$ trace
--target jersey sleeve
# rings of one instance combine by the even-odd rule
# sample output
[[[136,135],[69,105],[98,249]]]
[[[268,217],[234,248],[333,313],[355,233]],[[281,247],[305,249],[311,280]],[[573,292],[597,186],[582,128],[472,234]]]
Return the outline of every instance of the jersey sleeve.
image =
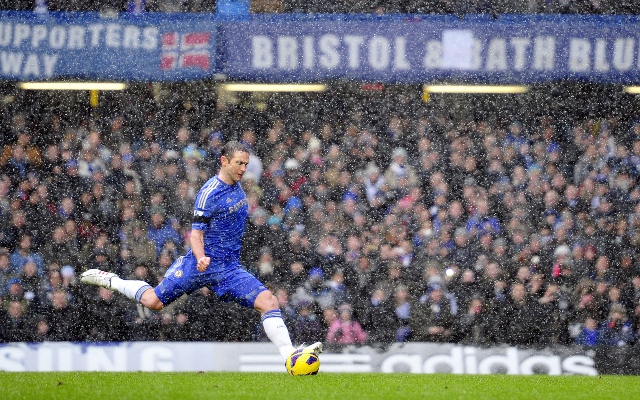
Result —
[[[202,231],[206,230],[210,220],[213,215],[213,203],[208,197],[212,195],[210,191],[205,191],[201,190],[196,197],[194,205],[192,228],[198,230]]]

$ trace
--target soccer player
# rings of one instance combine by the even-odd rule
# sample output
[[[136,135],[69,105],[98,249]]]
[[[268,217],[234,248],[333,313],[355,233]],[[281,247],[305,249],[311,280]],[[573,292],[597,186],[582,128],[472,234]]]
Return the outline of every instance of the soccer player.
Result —
[[[253,307],[260,313],[263,326],[268,337],[275,345],[285,361],[294,350],[287,328],[282,318],[277,298],[255,277],[243,268],[239,260],[246,219],[248,215],[248,202],[240,183],[249,161],[249,148],[236,141],[231,141],[223,146],[220,157],[221,165],[218,174],[207,181],[196,196],[190,241],[191,247],[187,254],[178,258],[166,272],[162,281],[154,289],[145,281],[122,279],[113,273],[92,268],[81,274],[81,282],[102,287],[119,292],[153,310],[159,310],[184,294],[188,294],[208,285],[223,301],[234,301],[246,307]],[[318,342],[306,347],[318,355],[322,350],[322,343]]]

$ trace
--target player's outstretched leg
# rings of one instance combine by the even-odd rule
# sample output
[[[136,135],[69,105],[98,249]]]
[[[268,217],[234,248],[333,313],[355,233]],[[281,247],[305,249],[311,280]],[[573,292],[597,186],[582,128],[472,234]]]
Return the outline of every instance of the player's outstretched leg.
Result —
[[[106,288],[110,290],[119,292],[123,294],[127,297],[138,302],[141,302],[142,296],[146,291],[153,288],[146,282],[137,280],[123,280],[113,273],[104,271],[97,269],[90,269],[81,274],[80,279],[81,282]]]

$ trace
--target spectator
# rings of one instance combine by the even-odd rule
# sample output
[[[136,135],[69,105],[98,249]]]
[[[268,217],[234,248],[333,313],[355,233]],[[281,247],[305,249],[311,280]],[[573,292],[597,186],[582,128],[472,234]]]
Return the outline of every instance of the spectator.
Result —
[[[61,200],[58,206],[56,215],[59,222],[63,223],[69,220],[76,222],[82,220],[82,215],[76,212],[76,202],[73,198],[69,196],[64,196]],[[84,192],[78,197],[81,197]]]
[[[31,143],[32,136],[28,131],[24,130],[19,132],[15,141],[11,144],[4,147],[0,156],[0,165],[4,165],[14,154],[16,147],[20,147],[24,152],[25,160],[35,168],[41,167],[42,159],[41,151],[38,146]]]
[[[462,308],[463,312],[460,316],[458,331],[459,338],[457,338],[460,342],[468,345],[481,346],[487,346],[493,339],[491,336],[490,324],[495,322],[490,320],[490,315],[487,311],[484,302],[482,298],[474,297],[467,304],[467,308]]]
[[[17,300],[9,301],[6,320],[3,324],[4,326],[4,336],[6,342],[27,342],[31,340],[34,330],[26,313],[24,303]]]
[[[169,241],[173,241],[176,245],[181,246],[183,241],[179,234],[172,225],[171,223],[165,220],[166,210],[161,206],[154,206],[150,211],[151,221],[149,226],[148,237],[154,242],[156,249],[156,255],[159,255],[164,245]]]
[[[174,312],[172,318],[167,313],[164,317],[168,320],[165,324],[163,335],[164,340],[173,341],[178,341],[182,342],[187,341],[193,336],[191,332],[192,325],[191,327],[188,316],[180,309]]]
[[[79,268],[78,260],[79,254],[79,250],[75,247],[73,242],[67,241],[66,234],[63,225],[57,225],[53,230],[50,238],[44,246],[42,253],[43,259],[47,263],[52,262],[56,262],[63,265],[73,265]]]
[[[108,169],[109,172],[105,179],[106,192],[107,196],[113,196],[121,194],[123,192],[127,179],[127,175],[125,172],[122,161],[122,155],[119,153],[114,153],[110,160],[110,165]]]
[[[38,275],[44,275],[44,262],[41,254],[32,249],[32,244],[31,235],[25,234],[20,239],[17,247],[10,255],[10,264],[12,273],[17,274],[21,273],[22,268],[27,260],[32,261],[36,264]]]
[[[351,305],[347,304],[343,304],[338,307],[338,318],[333,321],[329,327],[326,339],[328,343],[332,343],[345,345],[356,344],[364,344],[368,337],[367,332],[365,332],[359,322],[353,319]]]
[[[361,315],[363,316],[360,320],[364,329],[368,332],[369,343],[387,345],[395,341],[398,328],[398,321],[394,307],[393,300],[390,295],[383,287],[374,290],[371,295],[369,303],[364,305]]]
[[[92,197],[92,202],[90,205],[90,210],[93,216],[97,229],[104,231],[108,231],[110,228],[115,216],[116,206],[114,199],[109,196],[105,191],[105,186],[103,182],[95,182],[92,187],[91,193]]]
[[[126,309],[126,305],[122,303],[121,299],[111,291],[103,288],[98,288],[94,298],[89,306],[86,325],[88,330],[87,337],[88,340],[103,342],[104,341],[119,341],[128,340],[129,336],[125,322]],[[59,292],[59,291],[53,293],[55,298]]]
[[[498,311],[500,324],[498,333],[499,337],[499,341],[515,345],[533,345],[538,343],[540,339],[540,331],[541,327],[538,322],[541,318],[540,310],[537,304],[532,302],[528,296],[525,285],[521,283],[517,283],[512,286],[510,295],[504,307]]]
[[[255,261],[244,265],[247,265],[247,269],[255,276],[259,278],[262,282],[271,283],[278,283],[282,282],[284,277],[282,276],[284,271],[280,271],[279,265],[275,264],[271,249],[267,247],[263,247],[260,251],[260,254]]]
[[[33,259],[26,259],[22,267],[21,271],[18,275],[18,279],[20,280],[24,294],[24,298],[29,301],[33,309],[37,310],[41,300],[38,296],[41,291],[43,276],[38,274],[37,266]]]
[[[29,223],[29,229],[33,236],[33,243],[36,248],[42,248],[48,240],[47,240],[55,225],[55,219],[56,207],[50,197],[48,186],[41,183],[35,183],[35,189],[31,191],[28,201],[24,205],[25,218]]]
[[[545,317],[545,329],[540,331],[540,343],[549,345],[562,344],[568,344],[570,341],[568,324],[571,313],[569,305],[569,297],[565,289],[554,283],[549,283],[544,290],[544,293],[540,293],[539,298],[533,298],[533,301],[537,301],[540,306],[541,315]]]
[[[99,157],[96,150],[89,148],[81,150],[81,157],[77,160],[78,164],[78,175],[89,180],[93,180],[94,174],[100,172],[104,172],[106,169],[103,159]]]
[[[495,235],[500,235],[501,231],[501,228],[499,220],[489,214],[489,204],[487,198],[481,197],[477,199],[473,205],[473,210],[466,224],[466,229],[472,236],[479,237],[486,233],[489,233]]]
[[[172,195],[168,200],[168,213],[174,217],[183,227],[192,217],[192,210],[195,199],[195,194],[187,181],[182,180],[178,182],[177,181]]]
[[[310,341],[322,341],[327,335],[322,323],[316,313],[314,303],[307,300],[301,300],[296,305],[293,317],[289,324],[292,334],[292,342],[297,343],[301,343],[305,340]]]
[[[222,336],[221,332],[223,329],[217,321],[216,316],[215,294],[208,288],[203,288],[190,295],[181,310],[186,316],[190,326],[191,337],[186,340],[191,341],[208,341],[217,340]]]
[[[269,246],[270,229],[267,225],[267,212],[262,208],[257,208],[252,214],[245,229],[244,244],[242,251],[241,259],[244,264],[247,265],[254,262],[258,259],[260,251]],[[290,235],[295,234],[292,231]],[[299,238],[299,233],[296,233]]]
[[[76,282],[76,278],[75,269],[70,265],[65,265],[60,268],[60,274],[62,279],[62,283],[61,287],[68,292],[70,300],[73,298],[73,292],[78,288],[75,286]]]
[[[160,314],[142,306],[143,305],[128,303],[128,307],[126,309],[125,320],[130,340],[135,341],[155,341],[160,340],[160,334],[161,318]]]
[[[582,346],[593,347],[599,344],[598,340],[599,340],[600,335],[597,321],[593,318],[586,318],[578,336],[575,339],[575,344]]]
[[[27,175],[29,171],[34,169],[34,166],[28,161],[25,148],[21,144],[16,144],[11,147],[10,156],[6,161],[1,164],[0,172],[7,175],[13,185],[18,185],[18,183],[27,179]]]
[[[600,326],[599,333],[598,344],[621,347],[631,345],[634,338],[630,320],[629,320],[623,307],[619,306],[614,306],[609,314],[608,319]]]
[[[11,207],[10,192],[12,190],[12,186],[9,176],[0,174],[0,225],[5,226],[10,218],[11,211]],[[0,231],[0,236],[2,233]],[[0,240],[0,245],[2,242]]]
[[[364,171],[365,173],[364,183],[365,187],[365,196],[369,207],[372,212],[372,217],[381,217],[383,214],[385,205],[387,201],[385,191],[387,187],[385,177],[380,172],[379,168],[373,163],[369,163]]]
[[[479,255],[477,247],[469,241],[469,233],[463,228],[458,228],[454,230],[453,240],[455,246],[451,254],[450,258],[452,262],[464,270],[470,270],[474,265]]]
[[[24,210],[20,209],[15,209],[11,214],[11,220],[9,224],[0,234],[0,246],[11,253],[16,250],[17,246],[24,236],[30,234],[30,230],[25,222],[27,222]]]
[[[405,342],[409,340],[411,334],[410,327],[411,304],[408,287],[404,286],[398,286],[394,293],[393,304],[395,308],[395,315],[397,323],[395,341],[400,342]]]
[[[281,309],[283,313],[283,320],[288,321],[295,319],[297,315],[296,308],[296,303],[290,295],[290,293],[285,287],[281,286],[276,286],[274,295],[279,299],[279,304],[281,305]],[[317,306],[314,304],[312,311],[318,313]],[[298,301],[311,301],[307,298],[302,298]],[[265,338],[266,341],[266,335]]]
[[[53,290],[61,290],[65,289],[63,278],[58,266],[56,264],[57,269],[50,269],[47,271],[46,278],[41,286],[39,296],[43,301],[50,301]]]
[[[114,269],[115,266],[111,260],[109,253],[105,249],[101,248],[95,248],[92,254],[92,257],[87,260],[87,264],[85,264],[87,268],[98,268],[109,271]]]
[[[34,342],[42,342],[51,341],[50,332],[50,327],[46,317],[42,315],[38,315],[34,318],[35,324],[35,331],[31,339]]]
[[[321,268],[315,267],[308,272],[308,277],[304,283],[303,290],[305,294],[318,304],[321,309],[331,308],[335,305],[328,296],[329,294],[329,290],[325,284],[325,273]]]
[[[54,197],[60,199],[66,197],[73,199],[79,199],[82,193],[90,190],[91,182],[88,178],[80,176],[78,172],[78,161],[75,159],[70,159],[65,162],[65,168],[62,174],[56,176],[50,187],[55,189]]]
[[[52,294],[50,303],[46,306],[45,315],[49,324],[49,335],[51,341],[76,341],[83,340],[85,336],[81,331],[87,326],[77,323],[76,319],[77,311],[73,305],[69,303],[69,294],[63,290],[54,290]]]
[[[19,301],[25,303],[25,305],[28,305],[28,300],[24,296],[24,290],[20,279],[16,277],[13,277],[8,280],[4,298],[5,306],[6,306],[12,301]]]
[[[469,304],[473,298],[477,298],[482,296],[480,288],[476,280],[475,272],[471,269],[466,269],[462,271],[459,279],[450,286],[450,291],[453,296],[455,296],[456,302],[458,306],[461,310],[466,310]]]
[[[109,235],[105,232],[100,232],[97,236],[82,246],[79,256],[79,261],[80,265],[85,266],[95,261],[95,257],[97,253],[104,253],[109,260],[116,260],[118,252],[115,246],[111,244]],[[70,240],[72,246],[74,241],[67,236],[67,240]]]
[[[445,296],[443,289],[440,285],[435,284],[412,305],[410,319],[411,335],[412,341],[441,342],[447,342],[451,340],[454,333],[454,316],[451,309],[451,304]]]
[[[404,191],[409,187],[414,187],[418,184],[417,174],[414,167],[409,164],[407,159],[408,155],[406,150],[402,147],[398,147],[393,150],[391,155],[392,161],[385,171],[384,174],[384,179],[390,190],[399,193],[394,197],[398,198],[400,193]]]
[[[132,256],[132,262],[136,264],[155,265],[158,257],[156,253],[156,244],[148,237],[149,233],[146,224],[140,221],[133,221],[128,227],[127,239],[123,242],[131,252]]]
[[[11,267],[8,252],[4,249],[0,248],[0,298],[4,296],[7,286],[9,279],[13,277],[13,275],[11,271]]]

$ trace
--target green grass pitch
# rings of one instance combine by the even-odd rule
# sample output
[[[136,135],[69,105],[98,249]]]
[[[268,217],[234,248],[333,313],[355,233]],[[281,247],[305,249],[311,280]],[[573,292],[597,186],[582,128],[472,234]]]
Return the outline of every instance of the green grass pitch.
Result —
[[[423,374],[361,374],[321,373],[315,376],[293,377],[283,373],[200,372],[180,373],[137,372],[124,373],[105,372],[30,372],[26,373],[0,372],[0,398],[4,400],[23,399],[27,400],[48,399],[80,400],[85,399],[98,400],[113,399],[124,400],[181,399],[300,399],[305,400],[324,399],[510,399],[640,399],[640,376],[534,376]]]

